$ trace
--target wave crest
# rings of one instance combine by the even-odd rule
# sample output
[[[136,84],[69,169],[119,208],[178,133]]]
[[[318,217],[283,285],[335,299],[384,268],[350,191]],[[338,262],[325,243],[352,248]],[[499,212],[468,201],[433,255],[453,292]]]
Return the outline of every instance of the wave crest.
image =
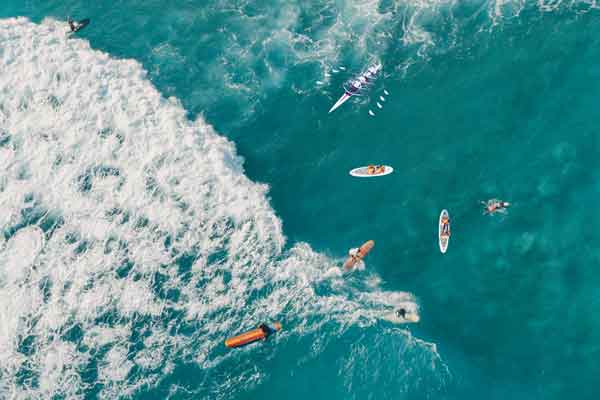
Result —
[[[243,160],[236,154],[234,145],[214,132],[201,118],[190,122],[176,99],[164,99],[146,79],[144,70],[135,61],[114,59],[90,48],[86,41],[66,38],[63,25],[50,20],[36,26],[25,19],[0,20],[0,89],[4,94],[0,100],[1,150],[0,202],[3,206],[0,222],[5,234],[0,245],[0,258],[12,254],[15,241],[30,243],[38,255],[0,287],[0,312],[3,329],[0,334],[0,385],[9,396],[82,398],[96,393],[109,398],[128,395],[163,383],[176,392],[179,385],[169,380],[176,368],[191,364],[199,368],[196,386],[184,388],[202,397],[221,398],[260,382],[266,372],[242,357],[243,352],[227,352],[222,344],[225,337],[277,317],[283,317],[286,331],[273,340],[284,343],[292,336],[311,334],[326,338],[318,329],[326,323],[338,324],[340,333],[355,323],[371,326],[375,320],[362,311],[393,306],[399,295],[402,301],[415,301],[409,293],[386,297],[378,288],[365,292],[346,283],[334,261],[312,251],[308,245],[299,243],[286,252],[281,223],[268,203],[267,186],[253,183],[243,173]],[[40,242],[31,235],[43,236]]]

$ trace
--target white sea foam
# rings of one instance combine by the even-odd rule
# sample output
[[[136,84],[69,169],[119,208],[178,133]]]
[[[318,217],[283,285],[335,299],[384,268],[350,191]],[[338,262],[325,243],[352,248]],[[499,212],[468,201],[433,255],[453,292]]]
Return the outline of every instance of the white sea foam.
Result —
[[[402,398],[405,394],[413,392],[421,393],[426,399],[439,392],[451,377],[450,372],[440,358],[436,346],[416,338],[407,330],[398,328],[385,328],[368,335],[364,335],[350,345],[342,361],[338,373],[344,384],[348,399],[360,399],[372,396],[378,398]],[[419,350],[424,348],[429,349],[425,353]]]
[[[44,236],[42,231],[36,227],[28,227],[20,230],[9,240],[4,251],[3,262],[0,271],[0,275],[5,279],[0,279],[0,285],[3,280],[9,285],[14,284],[21,280],[25,277],[41,250],[44,244]]]
[[[274,340],[316,332],[324,324],[334,322],[343,328],[360,320],[364,309],[375,310],[394,306],[392,297],[381,294],[376,285],[365,292],[348,284],[335,261],[312,251],[307,244],[298,244],[283,252],[285,240],[279,220],[268,203],[267,186],[251,182],[243,173],[243,160],[237,155],[233,144],[217,134],[201,119],[190,122],[176,99],[164,99],[148,81],[138,62],[115,59],[91,49],[86,41],[66,37],[64,26],[49,19],[37,26],[24,19],[0,20],[0,125],[6,138],[0,148],[0,203],[3,210],[0,223],[7,237],[0,242],[0,259],[10,261],[0,268],[0,386],[7,397],[48,398],[55,396],[81,399],[91,388],[84,371],[96,371],[101,397],[112,398],[157,384],[179,361],[194,362],[207,371],[241,353],[223,351],[223,339],[261,322],[283,317],[287,329]],[[266,371],[240,363],[223,380],[197,377],[211,398],[228,398],[234,388],[258,383]],[[410,294],[401,294],[402,299],[415,301]],[[314,346],[312,355],[317,356],[320,346]],[[139,335],[134,347],[129,342]]]

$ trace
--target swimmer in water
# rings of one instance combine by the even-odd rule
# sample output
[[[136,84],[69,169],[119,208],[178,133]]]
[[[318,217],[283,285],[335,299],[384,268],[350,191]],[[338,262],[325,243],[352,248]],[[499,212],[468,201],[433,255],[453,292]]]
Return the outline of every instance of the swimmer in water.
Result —
[[[492,215],[496,213],[506,213],[507,209],[511,203],[496,199],[491,199],[486,202],[481,202],[484,207],[483,213]]]
[[[360,261],[362,256],[360,249],[361,248],[353,248],[349,250],[349,256],[356,262]]]

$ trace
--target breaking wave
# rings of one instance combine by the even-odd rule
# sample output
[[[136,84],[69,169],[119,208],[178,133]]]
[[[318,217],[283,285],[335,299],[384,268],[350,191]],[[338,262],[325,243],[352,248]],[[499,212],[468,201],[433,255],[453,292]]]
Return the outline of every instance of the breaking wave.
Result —
[[[279,345],[306,336],[314,342],[308,357],[315,357],[334,340],[319,329],[326,324],[341,336],[350,328],[376,326],[376,312],[403,302],[417,306],[411,293],[384,293],[374,278],[368,287],[343,277],[338,262],[314,252],[303,242],[287,248],[280,221],[268,203],[268,186],[252,182],[244,175],[243,162],[232,143],[220,136],[201,118],[191,122],[176,98],[164,99],[147,79],[145,71],[133,60],[116,60],[91,48],[86,41],[67,37],[63,25],[47,19],[40,26],[21,18],[0,21],[0,202],[3,211],[0,215],[0,259],[9,261],[0,266],[0,390],[10,397],[35,398],[100,396],[114,398],[164,386],[167,393],[192,393],[203,398],[225,398],[260,382],[269,373],[246,356],[256,350],[255,346],[228,353],[222,340],[264,321],[281,320],[286,330],[273,341]],[[442,383],[449,373],[432,345],[413,338],[400,329],[387,330],[403,348],[396,355],[412,368],[399,377],[406,388],[420,384],[423,373]],[[170,381],[175,369],[191,365],[198,369],[194,384],[184,385]],[[349,360],[358,356],[359,344],[350,349]]]

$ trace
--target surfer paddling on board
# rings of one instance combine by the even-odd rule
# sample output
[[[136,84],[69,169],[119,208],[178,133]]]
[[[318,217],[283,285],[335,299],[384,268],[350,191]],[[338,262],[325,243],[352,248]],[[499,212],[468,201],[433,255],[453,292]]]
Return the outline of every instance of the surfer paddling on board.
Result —
[[[277,322],[276,324],[275,322],[275,329],[274,329],[263,323],[258,328],[263,332],[264,336],[265,337],[261,340],[266,340],[270,335],[276,332],[280,329],[281,329],[281,324]]]
[[[491,199],[486,202],[480,202],[484,205],[484,209],[483,213],[492,215],[498,212],[501,213],[507,213],[507,208],[511,205],[509,204],[511,203],[496,199]]]
[[[370,252],[374,245],[374,241],[370,240],[363,244],[358,248],[351,248],[348,253],[349,257],[345,261],[343,266],[345,270],[349,270],[356,266],[364,266],[363,258]]]
[[[362,256],[360,250],[360,248],[351,248],[349,251],[349,255],[355,263],[361,260]]]
[[[265,340],[271,335],[282,329],[280,322],[275,322],[272,327],[264,323],[258,326],[258,328],[249,331],[233,337],[227,339],[225,342],[226,347],[232,348],[244,346],[251,343],[261,340]]]

